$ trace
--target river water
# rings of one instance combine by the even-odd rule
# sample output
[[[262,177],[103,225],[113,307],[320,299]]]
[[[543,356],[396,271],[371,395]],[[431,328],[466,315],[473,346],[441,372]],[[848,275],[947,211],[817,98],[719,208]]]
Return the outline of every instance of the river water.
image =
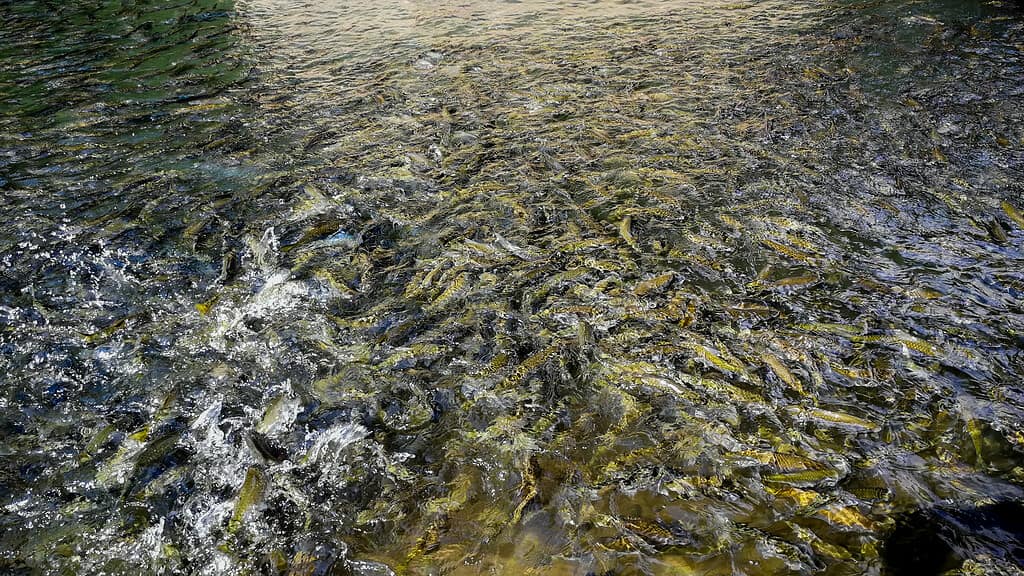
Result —
[[[1014,3],[957,1],[551,1],[379,2],[255,0],[0,0],[0,571],[13,574],[738,574],[1021,573],[1024,444],[1024,12]]]

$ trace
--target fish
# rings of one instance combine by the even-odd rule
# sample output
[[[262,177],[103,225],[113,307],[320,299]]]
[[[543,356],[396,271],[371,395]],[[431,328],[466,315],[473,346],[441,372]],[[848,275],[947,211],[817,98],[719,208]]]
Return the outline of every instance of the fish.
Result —
[[[766,487],[767,491],[777,498],[785,498],[791,500],[801,507],[807,507],[819,501],[822,497],[816,492],[802,489],[784,484],[783,488],[777,488],[770,485]]]
[[[232,534],[238,532],[247,513],[262,499],[267,486],[267,481],[263,472],[256,467],[250,467],[247,471],[228,526],[228,532]]]
[[[819,281],[820,277],[814,274],[807,274],[803,275],[800,275],[782,278],[765,284],[768,286],[774,288],[794,288],[806,286],[813,284]]]
[[[778,472],[785,473],[813,470],[819,471],[824,470],[829,470],[829,467],[819,462],[796,454],[776,452],[771,455],[771,462],[773,466]]]
[[[985,224],[991,238],[998,243],[1005,244],[1008,240],[1007,232],[997,218],[992,218]]]
[[[633,291],[638,296],[643,296],[649,293],[660,291],[670,284],[675,279],[675,272],[667,272],[662,274],[652,277],[637,284]]]
[[[636,362],[612,367],[613,374],[622,381],[636,387],[649,386],[655,388],[669,391],[676,395],[685,397],[689,395],[675,383],[669,374],[655,366],[641,362]]]
[[[83,449],[79,457],[79,461],[83,463],[89,461],[97,455],[99,451],[108,441],[116,430],[115,425],[109,424],[100,429],[87,444]]]
[[[771,370],[782,382],[801,395],[805,394],[802,385],[795,375],[783,364],[781,360],[772,355],[764,352],[761,357]]]
[[[618,228],[619,234],[625,243],[637,253],[641,252],[640,248],[632,232],[632,217],[628,215],[621,219]]]
[[[1004,212],[1019,228],[1024,229],[1024,214],[1014,205],[1005,199],[1000,206]]]
[[[670,322],[679,319],[681,316],[680,311],[673,308],[649,309],[642,306],[627,306],[623,312],[623,318],[634,320],[638,320],[655,323]]]
[[[429,304],[428,309],[435,310],[442,308],[460,294],[466,286],[468,279],[468,275],[464,272],[458,274],[442,293]]]
[[[287,576],[314,576],[320,562],[316,555],[312,553],[304,551],[297,551],[287,566]]]
[[[107,340],[116,333],[123,329],[126,325],[127,321],[138,315],[133,314],[119,318],[97,331],[86,334],[82,334],[86,342],[91,344]]]
[[[602,310],[595,306],[587,305],[567,305],[563,306],[556,306],[544,309],[537,315],[540,317],[553,317],[561,315],[573,315],[583,317],[592,317],[600,315]]]
[[[974,451],[975,462],[982,465],[985,452],[984,449],[984,441],[982,427],[977,419],[973,418],[966,418],[966,426]]]
[[[764,404],[766,399],[755,393],[715,378],[707,378],[694,376],[687,374],[681,374],[679,378],[692,388],[708,391],[728,397],[730,400],[752,404]]]
[[[729,215],[725,214],[718,214],[719,218],[723,223],[732,228],[738,231],[744,229],[744,226],[735,218]]]
[[[532,457],[522,471],[522,478],[519,491],[520,495],[520,501],[514,510],[511,519],[511,524],[518,524],[521,519],[523,510],[538,495],[536,469],[537,466]]]
[[[846,507],[824,508],[817,513],[831,524],[849,528],[859,528],[865,530],[871,530],[874,523],[854,506],[844,506]]]
[[[923,339],[903,333],[898,333],[893,335],[862,335],[850,337],[851,341],[859,343],[871,343],[896,344],[906,348],[928,356],[939,357],[943,355],[942,350],[937,346]]]
[[[846,548],[825,542],[812,531],[794,523],[790,523],[790,525],[799,539],[804,542],[809,543],[811,548],[817,553],[829,557],[841,560],[849,559],[853,556]]]
[[[806,414],[810,417],[818,421],[830,424],[861,430],[875,430],[880,429],[878,425],[872,422],[849,414],[818,408],[807,409]]]
[[[441,356],[447,352],[448,348],[431,343],[416,343],[409,347],[398,351],[385,359],[378,366],[384,369],[399,370],[414,366],[421,361],[431,361]]]
[[[423,532],[417,539],[415,544],[404,560],[400,568],[399,573],[404,573],[409,565],[425,555],[435,551],[440,547],[440,541],[442,533],[446,530],[448,521],[446,514],[440,517],[429,524]]]
[[[499,372],[509,364],[510,360],[509,354],[505,352],[499,352],[493,356],[486,366],[476,374],[477,377],[484,378],[489,377]]]
[[[561,350],[563,346],[562,342],[558,341],[553,343],[530,356],[519,365],[513,371],[500,385],[500,389],[508,389],[519,385],[522,381],[545,363],[549,359]]]
[[[820,470],[807,470],[775,473],[763,476],[765,482],[791,485],[799,487],[803,487],[816,486],[822,484],[831,484],[839,480],[839,475],[835,470],[824,469]]]
[[[620,536],[605,542],[601,545],[610,550],[620,552],[631,552],[639,549],[638,543],[633,540],[630,536],[624,535],[620,535]]]
[[[689,346],[696,356],[712,366],[724,372],[740,374],[744,373],[744,368],[723,358],[718,352],[698,343],[690,343]]]
[[[862,500],[886,500],[891,494],[888,488],[877,486],[856,486],[854,487],[847,487],[846,491]]]
[[[806,263],[813,263],[819,259],[815,256],[789,246],[763,237],[760,241],[761,244],[770,249],[791,259]]]
[[[263,416],[255,428],[256,432],[264,435],[273,433],[284,427],[288,426],[300,410],[301,403],[298,399],[288,395],[280,395],[275,398],[268,404]]]
[[[925,340],[904,334],[893,336],[890,342],[899,344],[909,349],[928,356],[937,357],[942,356],[942,350],[937,346]]]
[[[195,305],[196,310],[203,316],[208,315],[211,310],[216,303],[219,299],[219,294],[218,294],[203,302],[197,303]]]
[[[662,546],[668,546],[680,540],[675,534],[657,522],[646,520],[639,518],[626,518],[623,523],[625,527],[651,544]]]
[[[834,372],[853,380],[863,380],[872,378],[872,372],[868,369],[863,369],[853,368],[834,363],[829,363],[829,368]]]
[[[737,318],[747,314],[751,314],[763,317],[778,316],[778,311],[771,307],[765,305],[741,302],[730,306],[726,309],[732,317]]]
[[[418,297],[429,291],[434,284],[436,277],[444,272],[446,268],[442,265],[435,266],[427,270],[422,270],[407,283],[403,296],[410,299]]]
[[[560,245],[556,248],[563,252],[574,253],[585,252],[595,248],[607,247],[611,245],[608,239],[602,238],[590,238],[592,239],[574,240]]]

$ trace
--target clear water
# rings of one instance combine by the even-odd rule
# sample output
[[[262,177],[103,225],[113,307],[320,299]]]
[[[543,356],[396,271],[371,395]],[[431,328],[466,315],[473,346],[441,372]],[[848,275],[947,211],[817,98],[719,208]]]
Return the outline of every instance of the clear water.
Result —
[[[952,1],[439,2],[131,1],[0,1],[0,566],[12,574],[869,574],[886,571],[886,541],[902,517],[923,510],[972,510],[1021,499],[1024,479],[1024,13],[1013,3]],[[1014,572],[1023,558],[1013,532],[985,526],[958,536],[949,569]]]

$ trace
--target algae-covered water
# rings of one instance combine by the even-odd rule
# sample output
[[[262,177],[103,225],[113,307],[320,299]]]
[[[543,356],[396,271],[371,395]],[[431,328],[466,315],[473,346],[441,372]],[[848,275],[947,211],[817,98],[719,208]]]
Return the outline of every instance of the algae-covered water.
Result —
[[[1024,14],[1019,3],[942,0],[558,1],[0,0],[0,572],[7,574],[577,575],[1020,574],[1024,549]]]

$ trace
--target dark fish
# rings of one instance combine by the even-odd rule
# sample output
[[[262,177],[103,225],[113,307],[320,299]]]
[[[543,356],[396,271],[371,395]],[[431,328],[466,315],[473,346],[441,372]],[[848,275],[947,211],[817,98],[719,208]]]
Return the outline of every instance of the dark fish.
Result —
[[[894,529],[886,538],[882,552],[883,572],[886,576],[928,576],[942,574],[960,567],[967,559],[984,555],[1024,569],[1024,504],[1017,501],[1002,501],[992,504],[967,508],[941,507],[919,510],[898,518]]]

